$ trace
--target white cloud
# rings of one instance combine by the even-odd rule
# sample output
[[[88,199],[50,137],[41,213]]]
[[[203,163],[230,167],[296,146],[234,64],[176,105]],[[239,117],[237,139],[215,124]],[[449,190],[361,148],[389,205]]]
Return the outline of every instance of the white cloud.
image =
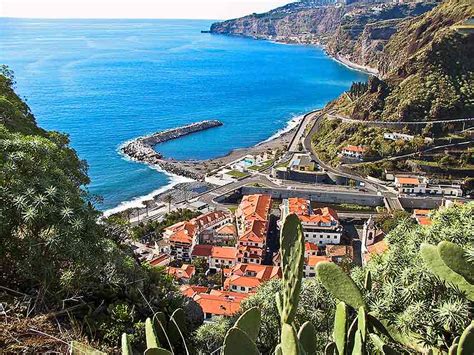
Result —
[[[0,0],[0,17],[60,18],[162,18],[211,19],[223,19],[237,17],[256,12],[263,12],[292,1],[290,0],[186,0]]]

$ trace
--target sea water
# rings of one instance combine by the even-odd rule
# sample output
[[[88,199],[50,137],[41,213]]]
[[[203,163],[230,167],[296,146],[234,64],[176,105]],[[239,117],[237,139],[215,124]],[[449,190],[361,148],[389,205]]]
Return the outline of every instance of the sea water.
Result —
[[[352,82],[366,80],[366,75],[351,70],[331,59],[318,46],[286,45],[263,41],[202,33],[213,21],[177,20],[47,20],[2,18],[0,22],[0,64],[6,64],[15,72],[17,92],[26,99],[36,117],[38,124],[47,129],[67,133],[80,157],[88,161],[91,180],[88,191],[103,197],[103,203],[97,206],[103,211],[183,180],[142,164],[125,159],[117,150],[121,144],[138,136],[203,120],[217,119],[225,125],[162,144],[156,149],[166,156],[181,159],[206,159],[225,155],[232,149],[251,146],[267,139],[285,128],[292,119],[316,108],[320,108],[349,88]]]

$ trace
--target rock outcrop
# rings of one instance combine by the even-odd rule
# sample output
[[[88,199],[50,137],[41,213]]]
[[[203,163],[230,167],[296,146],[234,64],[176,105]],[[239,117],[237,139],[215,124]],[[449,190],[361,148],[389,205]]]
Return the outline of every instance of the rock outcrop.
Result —
[[[189,169],[186,164],[182,164],[178,161],[165,159],[159,152],[155,151],[154,147],[158,144],[197,132],[205,130],[223,125],[223,123],[217,120],[207,120],[175,128],[162,131],[130,141],[120,148],[121,152],[133,160],[139,161],[145,163],[158,166],[166,171],[174,174],[191,178],[197,180],[202,180],[204,176],[193,169]]]

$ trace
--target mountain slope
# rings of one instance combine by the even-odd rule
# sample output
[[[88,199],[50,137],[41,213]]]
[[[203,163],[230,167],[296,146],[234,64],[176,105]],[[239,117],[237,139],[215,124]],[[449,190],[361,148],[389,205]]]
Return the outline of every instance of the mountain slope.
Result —
[[[360,119],[400,121],[409,120],[431,120],[470,117],[474,116],[474,63],[472,56],[474,49],[474,34],[470,32],[459,32],[454,25],[459,24],[474,15],[474,10],[467,0],[451,0],[445,2],[426,14],[399,23],[397,32],[388,41],[380,55],[378,60],[368,64],[374,66],[383,74],[384,81],[373,82],[366,92],[348,104],[347,103],[332,105],[333,108],[343,107],[341,113]]]

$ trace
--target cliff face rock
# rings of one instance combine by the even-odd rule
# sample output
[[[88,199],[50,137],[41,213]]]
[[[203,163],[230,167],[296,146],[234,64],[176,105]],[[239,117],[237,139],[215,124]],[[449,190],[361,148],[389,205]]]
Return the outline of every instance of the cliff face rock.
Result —
[[[224,34],[249,37],[259,39],[268,39],[288,43],[319,44],[325,46],[328,53],[337,58],[343,58],[358,65],[372,67],[375,71],[379,71],[380,53],[391,36],[397,31],[399,22],[408,17],[419,15],[428,11],[435,6],[435,2],[412,4],[382,4],[376,5],[359,2],[347,6],[337,5],[320,6],[321,2],[300,2],[290,4],[263,14],[254,14],[241,18],[215,23],[211,26],[210,33]]]
[[[397,26],[397,32],[391,36],[380,53],[377,62],[378,67],[385,79],[377,84],[378,90],[369,90],[349,103],[339,100],[336,109],[344,107],[345,113],[355,118],[397,121],[446,119],[469,117],[474,116],[474,62],[471,57],[474,52],[474,33],[458,31],[456,26],[474,16],[474,8],[468,0],[448,0],[424,15],[402,21]]]
[[[234,35],[254,38],[259,39],[267,39],[285,42],[296,43],[320,43],[328,36],[335,32],[340,24],[345,11],[345,7],[337,7],[331,6],[314,8],[302,6],[295,7],[290,5],[274,10],[264,14],[254,14],[245,17],[212,24],[210,33]]]

